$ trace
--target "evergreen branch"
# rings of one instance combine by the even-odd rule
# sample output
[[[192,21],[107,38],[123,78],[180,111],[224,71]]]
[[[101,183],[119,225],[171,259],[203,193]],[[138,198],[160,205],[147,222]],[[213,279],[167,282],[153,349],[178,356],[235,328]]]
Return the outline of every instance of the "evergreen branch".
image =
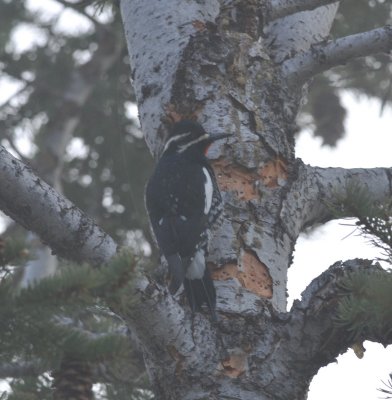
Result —
[[[383,52],[388,54],[392,49],[392,27],[388,25],[387,26],[369,31],[348,36],[326,43],[320,43],[312,46],[310,50],[295,56],[284,62],[282,66],[282,73],[290,85],[296,85],[300,86],[313,76],[334,67],[345,63],[355,58],[367,56]]]
[[[26,243],[22,240],[18,240],[4,239],[0,235],[0,266],[7,266],[11,264],[15,265],[25,261],[29,254]]]
[[[36,361],[14,361],[9,363],[3,362],[5,363],[0,363],[0,379],[10,378],[22,378],[28,376],[36,376],[45,371],[44,367]]]
[[[78,208],[67,199],[59,194],[50,186],[34,174],[31,168],[19,161],[6,151],[4,147],[0,145],[0,209],[24,227],[38,234],[42,240],[52,248],[54,252],[65,258],[77,261],[86,261],[95,264],[105,263],[115,254],[117,246],[113,239],[108,235]]]
[[[390,307],[392,288],[392,274],[369,260],[356,259],[343,262],[338,262],[312,281],[302,294],[302,299],[295,301],[289,315],[287,328],[290,339],[289,350],[285,347],[280,350],[286,354],[293,352],[292,357],[293,366],[299,362],[303,365],[307,365],[309,376],[314,376],[320,368],[334,361],[338,355],[342,353],[359,341],[370,340],[387,345],[392,343],[392,315]],[[379,284],[384,285],[381,289]],[[353,300],[348,302],[349,297]],[[373,300],[373,309],[371,310]]]
[[[280,18],[300,12],[312,10],[321,6],[327,5],[336,2],[336,0],[271,0],[266,2],[264,13],[266,20],[270,22],[276,19]]]
[[[122,252],[111,260],[107,268],[93,268],[87,265],[63,267],[60,273],[50,277],[43,279],[31,286],[20,289],[17,295],[12,296],[12,307],[8,300],[8,308],[16,307],[25,310],[29,313],[34,309],[43,307],[55,311],[68,305],[95,305],[97,298],[109,301],[113,305],[121,303],[120,299],[124,290],[127,294],[126,298],[131,299],[132,293],[132,284],[135,279],[135,270],[137,262],[129,252]],[[9,287],[6,281],[0,284],[0,298],[6,298],[9,294]],[[6,291],[4,294],[3,287]]]
[[[55,345],[55,349],[68,357],[90,362],[103,362],[101,361],[112,359],[118,356],[128,348],[130,343],[128,338],[114,333],[106,333],[99,335],[84,331],[73,330],[64,336],[62,329],[59,329],[50,339]],[[60,339],[59,343],[56,339]]]
[[[361,270],[347,276],[340,284],[342,291],[339,302],[335,322],[339,329],[345,330],[353,341],[363,340],[365,337],[369,339],[375,338],[383,344],[388,344],[392,339],[392,314],[390,306],[392,302],[392,272],[380,269],[379,271],[363,271]]]
[[[79,13],[84,17],[88,19],[91,22],[97,27],[100,28],[105,28],[106,30],[106,27],[90,15],[83,9],[90,4],[88,2],[74,3],[69,2],[65,0],[56,0],[57,2],[67,8],[70,8],[75,11]]]
[[[51,375],[53,379],[52,385],[53,391],[53,398],[57,400],[79,399],[88,400],[94,400],[95,398],[93,391],[93,382],[92,371],[90,363],[71,357],[67,356],[62,360],[61,364],[57,370],[53,371]]]
[[[0,281],[0,319],[4,327],[0,332],[0,341],[2,345],[1,362],[8,363],[17,353],[24,361],[34,357],[46,361],[47,368],[52,368],[65,355],[81,360],[97,362],[106,361],[119,356],[126,348],[129,354],[129,339],[124,331],[122,321],[112,313],[108,312],[99,301],[107,299],[115,306],[116,301],[128,309],[132,299],[135,264],[135,260],[127,254],[121,254],[112,261],[108,268],[76,267],[66,269],[56,276],[44,279],[33,286],[14,293],[11,278]],[[123,299],[122,293],[126,293]]]
[[[378,388],[379,391],[385,395],[384,399],[391,399],[392,397],[392,372],[390,375],[389,373],[389,378],[387,382],[382,381],[382,383],[386,388],[387,389],[382,388]]]
[[[370,237],[373,245],[383,250],[392,265],[392,196],[384,201],[380,199],[376,200],[366,187],[362,186],[357,182],[353,182],[352,184],[347,186],[345,192],[336,194],[335,204],[331,204],[332,213],[338,218],[350,215],[358,219],[356,224],[364,235]]]

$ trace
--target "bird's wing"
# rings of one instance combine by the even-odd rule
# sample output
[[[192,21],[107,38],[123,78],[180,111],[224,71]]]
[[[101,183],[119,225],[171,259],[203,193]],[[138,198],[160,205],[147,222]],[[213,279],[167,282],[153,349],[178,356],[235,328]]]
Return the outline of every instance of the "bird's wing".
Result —
[[[214,171],[210,164],[206,163],[205,167],[209,174],[211,178],[213,189],[210,211],[208,215],[208,220],[207,222],[210,228],[216,225],[220,225],[223,210],[223,206],[222,199],[218,184],[215,175]]]
[[[157,174],[150,179],[146,189],[146,203],[149,214],[153,232],[159,247],[168,262],[172,283],[172,291],[176,291],[183,281],[187,266],[194,254],[197,248],[204,244],[206,240],[204,233],[207,227],[208,217],[204,212],[206,206],[205,191],[205,174],[202,168],[189,164],[183,164],[181,170],[171,169],[173,165],[164,165],[158,170]],[[169,177],[174,179],[165,179]]]

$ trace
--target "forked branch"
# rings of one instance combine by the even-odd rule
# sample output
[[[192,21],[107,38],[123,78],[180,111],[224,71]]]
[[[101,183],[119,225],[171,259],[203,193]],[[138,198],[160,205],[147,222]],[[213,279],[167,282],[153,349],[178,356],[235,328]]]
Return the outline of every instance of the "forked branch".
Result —
[[[371,260],[356,259],[343,262],[337,262],[319,276],[312,281],[302,294],[302,299],[295,301],[290,312],[290,323],[287,327],[291,334],[290,342],[294,349],[292,362],[302,362],[306,367],[310,376],[314,376],[320,368],[334,361],[338,355],[344,353],[349,347],[367,340],[378,342],[385,346],[391,343],[390,326],[388,321],[380,320],[379,326],[370,326],[366,329],[362,329],[360,333],[354,331],[352,327],[346,327],[340,324],[340,301],[354,294],[346,290],[348,281],[359,274],[370,278],[375,276],[389,278],[389,272],[382,269],[378,264],[374,264]],[[365,326],[369,321],[362,321]],[[302,342],[302,346],[295,345]]]
[[[277,19],[303,11],[313,10],[315,8],[333,3],[336,3],[336,0],[270,0],[266,6],[264,11],[267,21],[270,22]]]
[[[348,36],[326,43],[320,43],[312,46],[310,50],[297,55],[283,63],[282,68],[283,75],[287,80],[288,84],[301,86],[309,79],[315,75],[334,67],[346,63],[352,59],[384,52],[387,53],[392,50],[392,27],[388,25],[384,27],[361,33]]]
[[[292,184],[283,203],[281,219],[287,230],[293,237],[297,237],[305,228],[334,219],[339,218],[333,211],[333,207],[340,207],[339,203],[340,199],[357,189],[356,195],[359,196],[358,189],[370,195],[373,200],[383,203],[392,197],[391,183],[392,179],[392,168],[355,168],[351,169],[339,168],[327,168],[315,167],[303,164],[301,160],[297,160],[297,178]],[[340,218],[357,217],[345,209],[339,216]]]

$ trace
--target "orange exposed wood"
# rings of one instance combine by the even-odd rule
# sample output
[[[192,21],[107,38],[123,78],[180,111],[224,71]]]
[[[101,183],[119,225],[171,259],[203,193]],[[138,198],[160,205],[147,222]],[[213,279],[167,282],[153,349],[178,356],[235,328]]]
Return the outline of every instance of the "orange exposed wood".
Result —
[[[287,165],[285,161],[279,157],[273,160],[268,162],[259,170],[259,174],[264,185],[270,188],[275,188],[281,185],[280,181],[284,180],[285,182],[287,179]]]
[[[212,162],[212,163],[219,186],[222,191],[230,191],[235,193],[239,199],[247,201],[259,198],[259,196],[256,188],[256,184],[258,177],[256,173],[238,165],[230,163],[224,159],[220,159]]]
[[[195,107],[192,113],[187,113],[189,112],[184,113],[180,111],[176,105],[172,103],[169,103],[164,106],[165,112],[165,119],[167,123],[172,124],[186,119],[189,120],[197,121],[198,114],[201,112],[202,106]]]
[[[234,278],[237,278],[238,273],[239,273],[237,264],[233,263],[228,263],[217,269],[212,271],[211,273],[212,279],[217,280],[222,280],[222,281]]]
[[[227,358],[222,361],[223,373],[231,378],[236,378],[243,374],[246,370],[247,366],[247,354],[242,351],[236,351]]]
[[[176,362],[176,367],[175,371],[177,375],[178,374],[182,371],[185,358],[173,345],[169,345],[168,347],[167,345],[167,350],[170,355]]]
[[[183,119],[183,116],[179,113],[177,111],[175,105],[170,103],[165,106],[166,116],[167,121],[172,124],[178,122]]]
[[[193,27],[200,32],[205,30],[206,28],[206,24],[202,21],[198,20],[194,20],[192,23]]]
[[[260,261],[253,251],[244,250],[239,261],[238,265],[234,263],[228,263],[219,269],[212,272],[212,278],[216,280],[225,280],[235,278],[239,281],[244,288],[264,298],[272,298],[272,279],[265,264]]]
[[[273,160],[266,163],[256,172],[243,167],[237,164],[231,163],[223,159],[213,160],[212,164],[216,174],[219,186],[222,191],[227,191],[234,192],[240,200],[247,201],[261,198],[257,186],[259,180],[267,187],[272,189],[282,185],[282,182],[287,180],[288,175],[287,168],[287,164],[282,158],[278,157]]]
[[[260,296],[268,298],[272,298],[272,279],[266,266],[266,265],[261,262],[253,252],[245,250],[242,255],[241,261],[242,279],[242,283],[244,287]]]

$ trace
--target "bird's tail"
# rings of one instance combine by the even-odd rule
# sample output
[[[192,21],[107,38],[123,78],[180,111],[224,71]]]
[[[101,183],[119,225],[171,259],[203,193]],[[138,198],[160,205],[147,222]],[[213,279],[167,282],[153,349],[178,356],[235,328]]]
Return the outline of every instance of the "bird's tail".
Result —
[[[169,275],[170,279],[169,286],[169,292],[174,295],[178,290],[184,281],[185,273],[180,255],[177,253],[166,257],[168,263]]]
[[[203,277],[200,279],[192,279],[184,278],[184,285],[185,293],[192,311],[192,312],[199,311],[204,303],[208,305],[212,318],[216,321],[217,319],[215,310],[216,304],[216,291],[208,269],[209,268],[205,268]]]

